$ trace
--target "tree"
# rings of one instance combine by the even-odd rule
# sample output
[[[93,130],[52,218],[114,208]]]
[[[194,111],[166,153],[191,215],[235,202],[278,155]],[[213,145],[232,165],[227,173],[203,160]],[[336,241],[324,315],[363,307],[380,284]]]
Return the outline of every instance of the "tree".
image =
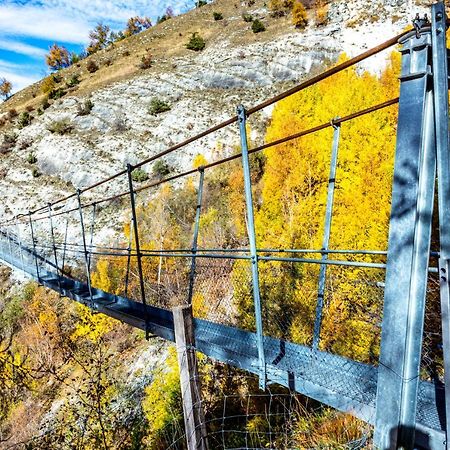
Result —
[[[124,34],[126,37],[137,34],[146,29],[149,29],[152,25],[150,18],[146,17],[135,16],[128,19],[126,28]]]
[[[98,23],[96,27],[89,32],[90,43],[87,48],[87,52],[89,55],[95,53],[100,50],[108,46],[111,42],[111,31],[109,26]]]
[[[70,55],[68,51],[64,46],[60,46],[55,43],[50,48],[49,52],[46,56],[46,63],[50,69],[55,70],[59,70],[71,66],[71,60]]]
[[[353,249],[385,249],[387,245],[396,121],[396,108],[387,108],[346,123],[340,145],[330,248]],[[320,248],[322,244],[323,222],[327,194],[332,130],[328,129],[266,150],[266,163],[262,181],[261,206],[256,215],[257,240],[259,248]],[[379,306],[382,302],[382,291],[376,285],[382,277],[382,272],[374,269],[334,267],[327,270],[327,287],[321,335],[322,349],[367,362],[372,362],[377,358],[379,334],[376,325],[380,318]],[[328,121],[339,114],[343,116],[381,102],[393,97],[399,63],[394,59],[391,64],[379,78],[366,72],[361,74],[354,68],[340,73],[276,104],[266,138],[268,143]],[[269,315],[266,320],[266,328],[271,336],[284,338],[297,343],[310,344],[314,320],[317,297],[318,267],[308,264],[271,262],[260,266],[261,295]],[[253,305],[250,292],[243,283],[237,267],[234,273],[234,283],[241,323],[248,328],[254,327]]]
[[[297,2],[293,5],[292,12],[292,17],[293,23],[296,28],[305,28],[308,22],[306,9],[305,8],[301,1],[295,1]]]
[[[5,101],[10,96],[12,89],[12,83],[5,78],[1,78],[0,81],[0,95],[4,97]]]
[[[269,8],[271,11],[271,15],[274,17],[281,17],[287,14],[287,13],[293,6],[293,0],[270,0],[269,4]]]

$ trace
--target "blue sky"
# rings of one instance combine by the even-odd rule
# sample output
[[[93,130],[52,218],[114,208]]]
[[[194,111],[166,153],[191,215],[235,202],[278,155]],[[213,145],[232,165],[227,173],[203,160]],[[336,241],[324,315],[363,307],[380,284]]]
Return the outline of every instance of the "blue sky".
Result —
[[[13,90],[17,91],[30,84],[40,79],[48,73],[44,59],[50,45],[56,43],[66,46],[70,51],[81,52],[88,42],[88,32],[99,22],[109,25],[115,31],[123,29],[128,18],[137,15],[151,17],[154,23],[156,18],[164,13],[167,7],[171,6],[176,14],[180,13],[189,9],[195,4],[195,0],[133,0],[129,1],[119,0],[106,1],[96,0],[32,0],[28,1],[12,0],[0,0],[0,78],[5,77],[13,83]]]

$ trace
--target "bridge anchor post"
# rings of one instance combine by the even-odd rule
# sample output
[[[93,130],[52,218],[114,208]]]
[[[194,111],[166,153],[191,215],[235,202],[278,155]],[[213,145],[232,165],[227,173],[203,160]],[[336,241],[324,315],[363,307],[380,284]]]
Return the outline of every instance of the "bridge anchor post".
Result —
[[[179,366],[180,381],[184,415],[186,441],[188,450],[208,450],[206,428],[204,418],[200,384],[196,354],[195,353],[195,342],[192,309],[192,305],[184,305],[173,309],[174,328],[178,362]]]
[[[418,401],[422,342],[423,338],[425,305],[431,237],[436,165],[434,107],[430,65],[431,38],[429,29],[425,28],[419,35],[413,32],[403,38],[401,42],[402,66],[394,174],[385,285],[383,318],[378,373],[374,443],[376,448],[393,450],[398,448],[412,449],[417,441],[416,430],[416,416]]]

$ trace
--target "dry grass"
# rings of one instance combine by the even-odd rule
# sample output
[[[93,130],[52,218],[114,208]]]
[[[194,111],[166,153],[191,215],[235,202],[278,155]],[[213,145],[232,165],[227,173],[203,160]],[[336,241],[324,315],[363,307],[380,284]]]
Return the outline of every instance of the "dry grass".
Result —
[[[206,43],[206,49],[211,45],[216,45],[223,41],[228,41],[232,45],[242,45],[269,41],[280,35],[285,34],[287,30],[295,32],[290,16],[279,18],[271,18],[268,14],[258,14],[257,11],[264,11],[265,0],[258,0],[250,7],[243,5],[241,1],[217,0],[210,4],[169,20],[153,27],[137,35],[132,36],[111,46],[60,72],[63,79],[61,85],[71,79],[74,74],[80,74],[80,83],[70,95],[83,96],[115,82],[131,79],[144,73],[138,66],[142,58],[149,50],[153,57],[154,65],[146,73],[170,72],[173,68],[173,59],[181,57],[196,57],[184,45],[193,32],[200,32]],[[45,96],[41,91],[42,80],[17,93],[0,105],[0,114],[12,108],[22,111],[28,108],[38,108]],[[244,22],[241,16],[245,13],[250,13],[256,18],[263,19],[267,29],[264,33],[253,34],[250,24]],[[99,70],[94,73],[88,73],[86,65],[93,60],[98,64]],[[223,14],[223,20],[215,21],[213,17],[213,11]]]

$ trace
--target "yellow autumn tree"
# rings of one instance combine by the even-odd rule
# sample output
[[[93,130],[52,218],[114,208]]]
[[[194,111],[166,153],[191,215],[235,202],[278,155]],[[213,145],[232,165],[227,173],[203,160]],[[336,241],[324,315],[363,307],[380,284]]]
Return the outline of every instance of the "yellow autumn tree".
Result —
[[[307,13],[305,8],[302,2],[298,0],[296,0],[292,8],[292,17],[293,25],[297,28],[305,28],[308,22]]]
[[[390,107],[342,124],[330,249],[386,249],[395,138],[396,107]],[[256,217],[258,248],[321,249],[333,131],[331,127],[325,130],[267,149],[264,175],[262,179],[262,205]],[[397,85],[398,57],[394,56],[381,77],[365,72],[359,73],[355,68],[344,71],[278,103],[265,139],[269,142],[330,121],[333,117],[342,116],[375,105],[395,96]],[[329,269],[325,309],[321,335],[323,348],[365,361],[371,360],[378,351],[378,334],[374,327],[379,318],[382,293],[375,283],[383,278],[381,271],[334,267]],[[260,262],[261,289],[265,311],[265,330],[268,334],[304,344],[311,344],[317,297],[319,265],[284,262]],[[252,328],[254,324],[252,298],[247,288],[241,284],[235,284],[235,294],[243,326]],[[317,258],[317,254],[308,254],[304,257]]]
[[[70,66],[71,62],[70,55],[68,51],[64,46],[60,46],[55,43],[50,47],[49,52],[46,56],[46,63],[50,69],[55,70],[59,70]]]
[[[12,87],[13,87],[11,82],[5,78],[0,78],[0,96],[3,96],[5,100],[8,99],[12,91]]]

